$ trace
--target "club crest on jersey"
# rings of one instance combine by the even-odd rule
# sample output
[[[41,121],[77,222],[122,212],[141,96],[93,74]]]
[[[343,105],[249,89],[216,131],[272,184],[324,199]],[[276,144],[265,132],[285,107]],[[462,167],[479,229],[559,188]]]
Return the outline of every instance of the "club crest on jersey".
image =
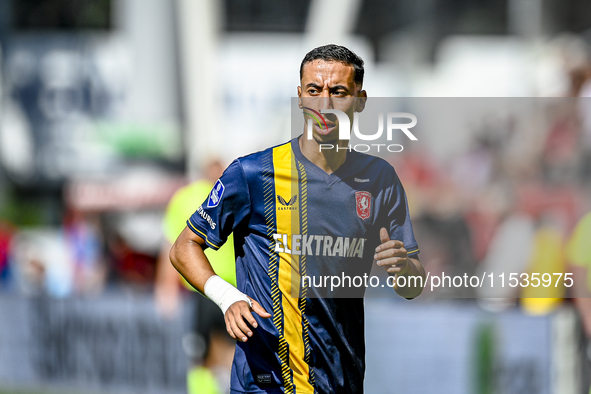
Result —
[[[371,214],[371,193],[364,191],[355,191],[356,204],[356,208],[357,216],[363,220],[369,218]]]
[[[213,187],[211,191],[208,199],[207,206],[209,208],[217,207],[222,198],[225,188],[225,187],[219,178],[218,180]]]

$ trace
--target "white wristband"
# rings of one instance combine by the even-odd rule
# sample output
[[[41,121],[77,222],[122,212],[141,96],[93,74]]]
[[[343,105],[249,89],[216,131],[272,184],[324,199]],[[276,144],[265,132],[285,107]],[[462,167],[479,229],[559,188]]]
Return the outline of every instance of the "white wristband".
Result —
[[[246,301],[251,308],[252,306],[252,302],[245,294],[241,292],[235,287],[217,275],[212,275],[206,282],[204,286],[204,293],[207,297],[218,305],[222,311],[224,315],[229,307],[237,301]]]

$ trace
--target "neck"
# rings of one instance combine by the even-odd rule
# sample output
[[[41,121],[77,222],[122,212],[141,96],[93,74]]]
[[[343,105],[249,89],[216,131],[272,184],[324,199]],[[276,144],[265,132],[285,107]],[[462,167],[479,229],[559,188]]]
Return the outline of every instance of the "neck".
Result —
[[[320,145],[315,139],[309,140],[301,136],[298,140],[299,146],[302,153],[305,157],[328,174],[330,174],[334,172],[345,162],[347,150],[347,141],[339,141],[338,144],[339,148],[337,151],[336,147],[332,149],[326,149],[320,150]]]

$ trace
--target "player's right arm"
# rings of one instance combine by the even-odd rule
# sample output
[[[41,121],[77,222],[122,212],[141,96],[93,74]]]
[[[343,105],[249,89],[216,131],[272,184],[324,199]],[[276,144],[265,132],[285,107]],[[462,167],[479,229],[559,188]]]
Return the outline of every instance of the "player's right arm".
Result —
[[[216,275],[209,261],[204,253],[205,241],[186,226],[173,245],[170,252],[170,260],[179,273],[194,287],[204,294],[218,305],[224,314],[227,331],[235,339],[245,342],[254,334],[248,324],[256,329],[257,323],[252,313],[253,312],[264,318],[271,317],[258,302],[242,293],[233,286]]]
[[[203,293],[205,284],[208,279],[215,274],[215,273],[203,251],[204,240],[187,227],[185,227],[171,248],[169,256],[173,265],[180,274],[196,289]]]
[[[224,172],[220,179],[216,182],[206,201],[201,204],[189,219],[185,228],[177,239],[171,250],[170,259],[174,266],[189,283],[204,294],[220,307],[224,316],[228,333],[234,338],[245,342],[248,337],[253,335],[252,327],[256,328],[257,324],[252,312],[256,313],[261,317],[271,317],[259,304],[220,277],[216,275],[203,251],[207,247],[217,250],[224,244],[229,236],[238,226],[247,224],[251,209],[250,196],[245,173],[240,162],[236,159]]]

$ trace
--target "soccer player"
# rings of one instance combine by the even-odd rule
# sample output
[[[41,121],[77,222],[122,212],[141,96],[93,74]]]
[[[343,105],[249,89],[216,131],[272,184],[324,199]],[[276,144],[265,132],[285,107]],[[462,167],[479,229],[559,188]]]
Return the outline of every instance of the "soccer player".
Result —
[[[315,275],[368,274],[374,261],[393,276],[425,276],[424,270],[418,259],[419,249],[414,237],[403,187],[393,168],[381,159],[345,149],[319,151],[319,143],[347,144],[338,140],[338,118],[326,114],[324,127],[314,126],[312,140],[301,136],[281,145],[237,159],[227,169],[214,186],[208,198],[190,218],[170,252],[171,262],[189,282],[218,304],[224,315],[228,333],[238,340],[232,369],[231,388],[233,393],[362,393],[365,367],[364,312],[363,298],[338,298],[349,293],[337,291],[336,297],[317,297],[335,294],[320,291],[299,278]],[[301,107],[315,111],[330,108],[343,110],[351,119],[355,111],[362,111],[366,94],[362,87],[364,69],[362,59],[343,46],[329,45],[311,50],[301,63],[298,93]],[[203,252],[205,248],[218,249],[233,231],[235,245],[237,288],[227,283],[215,274]],[[420,295],[422,287],[415,285],[395,288],[398,294],[409,299]]]

